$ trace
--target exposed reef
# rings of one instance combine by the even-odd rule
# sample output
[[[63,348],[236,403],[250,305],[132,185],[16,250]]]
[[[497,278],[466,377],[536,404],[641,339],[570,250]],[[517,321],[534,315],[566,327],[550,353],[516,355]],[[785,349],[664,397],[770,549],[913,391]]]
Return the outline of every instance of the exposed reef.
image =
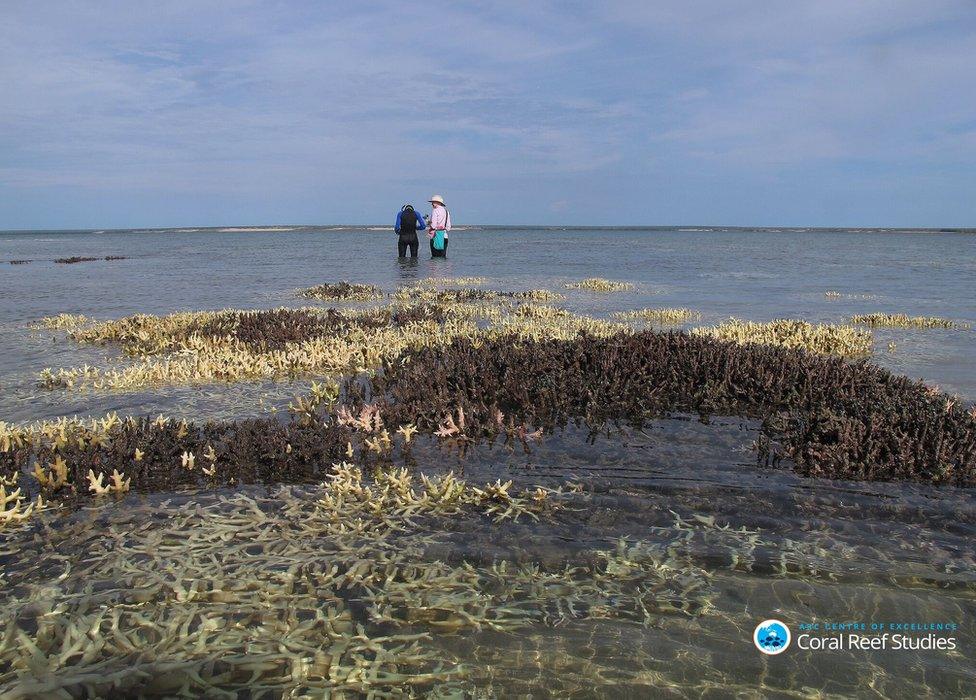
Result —
[[[637,423],[674,412],[749,416],[763,420],[764,437],[757,445],[760,462],[773,464],[788,456],[802,475],[831,478],[877,480],[901,479],[976,486],[976,411],[938,391],[870,364],[764,345],[738,345],[692,334],[644,332],[597,337],[583,332],[562,339],[534,338],[524,333],[463,338],[404,351],[383,360],[378,374],[314,386],[310,396],[295,398],[288,421],[267,418],[221,423],[196,424],[180,421],[108,417],[102,421],[61,421],[22,427],[0,425],[0,473],[20,489],[24,505],[36,495],[73,498],[98,496],[98,490],[90,487],[99,474],[137,490],[259,482],[270,483],[321,480],[328,472],[328,464],[346,458],[380,463],[410,449],[411,436],[418,432],[462,446],[469,441],[500,439],[525,446],[571,421],[599,430],[615,420]],[[15,482],[20,472],[30,472],[34,477]]]
[[[865,325],[873,327],[902,328],[912,328],[929,329],[933,328],[950,329],[969,328],[970,324],[960,323],[949,319],[937,317],[911,316],[904,314],[871,313],[871,314],[856,315],[851,317],[851,323]]]
[[[73,330],[91,322],[93,320],[82,314],[61,313],[55,316],[44,318],[30,326],[36,330],[42,329],[55,330]]]
[[[573,283],[568,283],[563,286],[568,289],[578,289],[599,292],[607,292],[626,291],[634,289],[633,283],[610,280],[602,278],[588,278],[579,282]]]
[[[680,333],[647,333],[525,343],[503,338],[476,343],[462,338],[447,347],[434,347],[408,354],[406,360],[388,364],[373,382],[385,413],[393,422],[411,420],[422,431],[449,430],[463,411],[465,435],[488,436],[517,425],[540,426],[547,429],[575,420],[597,428],[612,420],[638,421],[675,411],[752,416],[763,420],[766,434],[776,444],[759,444],[761,460],[790,456],[802,475],[832,478],[878,480],[902,479],[976,486],[976,410],[936,390],[863,361],[854,362],[766,345],[741,345]]]
[[[103,369],[89,367],[45,369],[39,377],[45,387],[130,389],[149,386],[355,373],[371,369],[409,349],[450,342],[455,337],[483,337],[514,333],[527,337],[571,337],[580,331],[603,335],[630,330],[627,325],[563,313],[527,310],[512,293],[447,289],[412,295],[413,303],[395,301],[387,307],[339,311],[334,309],[277,309],[257,311],[226,310],[211,312],[185,312],[159,317],[140,314],[112,321],[81,325],[57,316],[40,322],[48,327],[69,329],[69,337],[80,343],[115,344],[136,361],[120,368]]]
[[[679,325],[689,321],[701,319],[701,313],[692,309],[682,308],[645,308],[645,309],[617,312],[613,312],[610,316],[616,319],[628,321],[640,321],[660,325]]]
[[[374,285],[343,282],[337,283],[327,283],[308,288],[298,290],[298,296],[323,300],[368,301],[383,298],[383,292]]]
[[[870,354],[874,336],[868,331],[847,325],[815,324],[795,319],[779,319],[768,322],[741,321],[733,318],[717,326],[696,328],[693,333],[744,344],[760,344],[802,349],[819,354],[828,354],[855,357]]]

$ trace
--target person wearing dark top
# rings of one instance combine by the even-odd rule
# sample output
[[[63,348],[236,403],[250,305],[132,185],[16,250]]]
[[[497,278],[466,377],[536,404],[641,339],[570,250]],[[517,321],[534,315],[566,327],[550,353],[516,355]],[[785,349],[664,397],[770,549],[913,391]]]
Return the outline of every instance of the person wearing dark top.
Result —
[[[398,235],[398,254],[400,258],[406,257],[406,250],[410,249],[410,257],[414,258],[418,256],[419,241],[416,231],[426,229],[426,224],[422,214],[416,212],[411,204],[405,204],[397,214],[395,226],[395,231]]]

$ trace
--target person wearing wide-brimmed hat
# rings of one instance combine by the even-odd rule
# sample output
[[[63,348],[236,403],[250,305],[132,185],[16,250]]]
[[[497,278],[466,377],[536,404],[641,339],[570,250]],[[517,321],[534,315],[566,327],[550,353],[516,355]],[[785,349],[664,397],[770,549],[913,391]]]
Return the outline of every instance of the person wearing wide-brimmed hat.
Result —
[[[450,214],[441,195],[433,195],[429,201],[432,206],[432,211],[428,219],[428,235],[430,240],[431,257],[445,257],[448,245],[448,233],[451,229],[451,219]]]

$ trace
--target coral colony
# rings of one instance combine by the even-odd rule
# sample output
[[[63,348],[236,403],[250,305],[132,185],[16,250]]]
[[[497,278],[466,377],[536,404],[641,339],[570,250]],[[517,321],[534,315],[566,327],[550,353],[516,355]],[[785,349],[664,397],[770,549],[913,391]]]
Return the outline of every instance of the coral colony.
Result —
[[[6,697],[165,695],[308,697],[329,693],[457,695],[471,690],[467,669],[445,654],[441,638],[466,630],[509,631],[576,620],[619,619],[650,625],[663,616],[707,616],[713,599],[708,574],[666,542],[620,541],[617,548],[580,552],[578,564],[490,561],[443,555],[452,531],[489,528],[511,538],[527,522],[557,518],[563,509],[585,509],[590,496],[582,485],[518,487],[510,479],[474,484],[455,472],[419,472],[410,457],[418,441],[459,451],[487,441],[524,449],[571,424],[597,432],[615,423],[641,424],[674,413],[745,416],[762,421],[756,459],[765,463],[787,459],[800,476],[976,485],[976,415],[954,398],[861,359],[872,351],[869,329],[785,319],[762,324],[735,320],[685,331],[654,332],[647,324],[678,326],[702,319],[700,312],[682,307],[623,311],[606,320],[577,315],[557,305],[564,295],[546,290],[494,292],[483,278],[426,281],[388,294],[373,286],[340,282],[298,291],[306,299],[368,303],[359,307],[189,312],[101,321],[67,313],[38,322],[37,332],[63,333],[77,343],[116,346],[127,360],[122,366],[45,369],[39,381],[51,390],[125,390],[166,385],[313,377],[310,390],[290,403],[287,416],[198,423],[176,418],[109,415],[0,426],[0,526],[9,555],[35,548],[3,582],[10,593],[0,610],[0,692]],[[704,516],[696,524],[677,520],[682,532],[757,546],[759,532],[725,530]],[[941,328],[931,319],[852,318],[858,324]],[[565,286],[574,293],[628,289],[628,284],[595,279]],[[87,548],[81,561],[58,554],[67,541]],[[166,492],[166,501],[132,497],[153,492]],[[63,566],[56,586],[44,571]]]
[[[856,315],[851,318],[851,323],[860,324],[876,327],[901,328],[920,328],[924,329],[935,328],[947,329],[964,328],[969,328],[968,324],[963,324],[947,319],[936,317],[909,316],[905,314],[895,314],[874,313],[862,315]]]

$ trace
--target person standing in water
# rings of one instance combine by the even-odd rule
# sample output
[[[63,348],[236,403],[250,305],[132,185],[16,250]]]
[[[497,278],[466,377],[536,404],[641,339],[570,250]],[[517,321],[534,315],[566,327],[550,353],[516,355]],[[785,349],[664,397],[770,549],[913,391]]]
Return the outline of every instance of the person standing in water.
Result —
[[[417,232],[426,228],[426,224],[422,215],[416,212],[411,204],[405,204],[398,213],[395,224],[395,231],[398,235],[398,256],[402,258],[406,257],[406,252],[409,247],[411,259],[418,257],[419,243]]]
[[[428,220],[428,236],[430,240],[431,257],[446,257],[448,242],[448,233],[451,229],[451,218],[441,195],[434,195],[429,201],[433,208]]]

